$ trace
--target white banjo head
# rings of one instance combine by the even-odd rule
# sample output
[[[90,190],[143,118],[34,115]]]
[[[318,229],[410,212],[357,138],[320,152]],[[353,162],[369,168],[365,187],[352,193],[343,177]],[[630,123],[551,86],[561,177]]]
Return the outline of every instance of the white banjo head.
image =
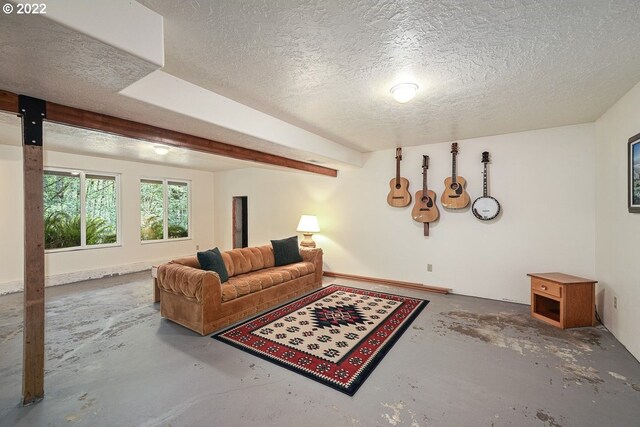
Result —
[[[492,197],[486,196],[484,197],[479,197],[473,202],[472,209],[473,214],[479,219],[485,221],[491,220],[497,217],[500,212],[500,205],[497,200]]]

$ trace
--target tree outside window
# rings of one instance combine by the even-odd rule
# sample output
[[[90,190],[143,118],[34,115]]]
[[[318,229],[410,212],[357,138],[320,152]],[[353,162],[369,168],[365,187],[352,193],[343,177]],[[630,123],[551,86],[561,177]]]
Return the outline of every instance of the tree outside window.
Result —
[[[44,210],[45,232],[45,249],[83,248],[93,246],[116,244],[118,239],[118,181],[115,175],[92,174],[78,171],[45,170],[44,175]]]
[[[189,219],[190,207],[189,186],[188,182],[159,179],[142,179],[140,187],[141,226],[140,233],[142,241],[154,241],[189,237]]]

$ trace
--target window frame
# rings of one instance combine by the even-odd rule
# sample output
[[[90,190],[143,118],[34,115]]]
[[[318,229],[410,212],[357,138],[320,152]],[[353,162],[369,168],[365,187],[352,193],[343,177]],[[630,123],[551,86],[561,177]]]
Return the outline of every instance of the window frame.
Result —
[[[172,178],[162,178],[145,176],[141,176],[139,180],[138,191],[138,204],[139,208],[138,223],[138,234],[140,243],[144,245],[148,244],[183,241],[192,240],[192,191],[191,180]],[[152,181],[161,182],[163,186],[163,239],[143,240],[139,233],[142,225],[140,221],[141,205],[140,201],[141,195],[141,184],[145,181]],[[187,236],[178,238],[169,238],[168,233],[168,229],[169,221],[168,216],[169,212],[168,199],[168,189],[170,181],[172,183],[186,184],[188,191],[188,200],[187,212],[188,221]]]
[[[64,248],[45,249],[45,254],[54,253],[118,247],[122,247],[122,237],[121,239],[122,225],[121,196],[121,174],[119,173],[80,169],[74,168],[52,167],[45,166],[43,169],[43,177],[48,172],[57,172],[73,174],[77,172],[80,179],[80,200],[81,242],[80,246],[76,246]],[[115,178],[116,194],[116,242],[96,245],[86,245],[86,175],[93,175],[111,177]],[[45,210],[43,199],[43,217]]]

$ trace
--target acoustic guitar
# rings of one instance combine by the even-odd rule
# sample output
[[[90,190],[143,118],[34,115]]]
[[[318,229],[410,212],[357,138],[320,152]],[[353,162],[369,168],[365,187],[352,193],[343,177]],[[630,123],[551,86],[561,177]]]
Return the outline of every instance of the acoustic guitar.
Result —
[[[388,204],[393,207],[403,207],[408,206],[411,202],[411,196],[408,190],[409,182],[406,178],[400,176],[400,162],[402,159],[402,148],[398,147],[396,150],[396,177],[389,181],[390,190],[387,199]]]
[[[489,156],[489,152],[482,152],[482,163],[484,164],[483,181],[483,196],[476,199],[472,205],[472,211],[475,217],[483,221],[488,221],[497,217],[500,212],[501,208],[500,204],[495,198],[488,196],[488,184],[487,186],[488,178],[487,165],[490,161]]]
[[[451,177],[446,178],[444,182],[445,186],[441,201],[444,207],[450,209],[460,209],[465,207],[470,203],[470,198],[465,189],[466,181],[462,176],[457,175],[457,164],[458,144],[453,142],[451,151],[452,155],[452,173]]]
[[[427,185],[427,173],[429,160],[429,156],[423,155],[423,162],[422,166],[423,172],[423,185],[422,190],[417,191],[415,194],[415,203],[412,212],[412,216],[415,221],[425,223],[435,222],[439,217],[439,211],[436,202],[436,194],[432,190],[428,190]]]

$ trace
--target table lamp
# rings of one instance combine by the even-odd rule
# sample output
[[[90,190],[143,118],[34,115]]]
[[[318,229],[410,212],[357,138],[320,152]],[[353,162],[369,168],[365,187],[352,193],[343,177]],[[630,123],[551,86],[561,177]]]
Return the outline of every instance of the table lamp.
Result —
[[[319,225],[316,216],[310,215],[302,215],[296,231],[303,233],[304,239],[300,242],[300,246],[307,248],[315,248],[316,244],[312,238],[313,233],[316,233],[320,231]]]

